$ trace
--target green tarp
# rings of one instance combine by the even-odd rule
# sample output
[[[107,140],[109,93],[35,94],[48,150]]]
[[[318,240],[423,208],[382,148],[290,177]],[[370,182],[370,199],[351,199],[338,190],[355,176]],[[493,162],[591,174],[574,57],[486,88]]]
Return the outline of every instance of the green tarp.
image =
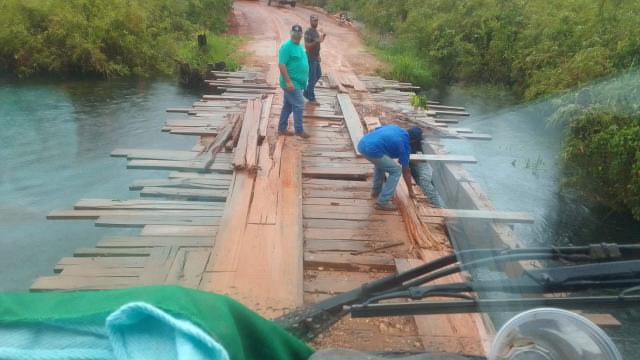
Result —
[[[289,360],[307,359],[313,353],[312,349],[277,325],[261,317],[237,302],[224,296],[172,286],[154,286],[121,290],[101,291],[88,291],[57,293],[17,293],[0,295],[0,327],[6,327],[18,324],[28,324],[61,323],[83,325],[102,325],[108,315],[127,303],[136,302],[144,302],[152,305],[177,318],[188,320],[198,326],[224,347],[233,359],[268,359]]]

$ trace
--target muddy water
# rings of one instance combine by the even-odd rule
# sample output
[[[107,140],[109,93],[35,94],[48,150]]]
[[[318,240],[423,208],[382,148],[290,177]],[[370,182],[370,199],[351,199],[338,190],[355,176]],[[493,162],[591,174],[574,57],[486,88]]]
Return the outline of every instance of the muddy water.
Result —
[[[50,221],[45,219],[48,212],[57,209],[71,209],[74,203],[81,198],[135,198],[138,194],[128,191],[128,184],[135,179],[156,177],[165,173],[149,171],[125,170],[126,162],[121,158],[110,158],[109,154],[116,147],[161,148],[187,150],[195,143],[193,137],[162,134],[159,129],[167,118],[166,107],[188,106],[198,98],[197,94],[186,92],[169,82],[107,81],[84,82],[14,83],[0,81],[0,291],[25,291],[37,276],[51,274],[54,265],[60,258],[71,255],[76,248],[92,246],[105,235],[127,233],[131,231],[96,229],[91,221]]]

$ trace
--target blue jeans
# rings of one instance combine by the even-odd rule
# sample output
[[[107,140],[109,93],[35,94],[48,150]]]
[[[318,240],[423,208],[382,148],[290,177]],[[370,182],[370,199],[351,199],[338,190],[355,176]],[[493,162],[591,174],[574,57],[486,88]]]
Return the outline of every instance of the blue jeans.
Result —
[[[365,156],[367,160],[374,164],[374,171],[373,188],[372,192],[379,194],[377,201],[380,204],[385,204],[391,200],[395,192],[396,187],[402,174],[402,167],[394,160],[386,155],[380,158],[372,158]],[[388,172],[388,176],[386,182],[384,182],[385,176]]]
[[[315,85],[322,75],[320,63],[318,60],[309,61],[309,67],[308,84],[303,94],[305,98],[306,98],[310,101],[316,101],[315,90]]]
[[[278,127],[278,132],[285,132],[288,128],[288,120],[291,113],[293,112],[295,134],[300,134],[304,132],[303,127],[303,122],[304,100],[301,89],[297,89],[291,92],[284,90],[284,101],[281,112]]]

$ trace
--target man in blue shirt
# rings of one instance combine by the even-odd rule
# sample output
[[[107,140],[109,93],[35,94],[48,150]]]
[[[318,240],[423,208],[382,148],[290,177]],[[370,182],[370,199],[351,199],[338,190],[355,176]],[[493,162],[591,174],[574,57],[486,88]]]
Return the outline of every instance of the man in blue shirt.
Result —
[[[309,138],[308,134],[304,132],[303,125],[303,115],[304,105],[303,90],[307,87],[307,83],[309,72],[309,66],[307,56],[305,50],[300,44],[303,35],[303,31],[301,25],[294,25],[291,30],[290,39],[281,46],[279,50],[278,59],[279,68],[281,73],[279,81],[280,85],[284,93],[284,99],[278,126],[278,133],[281,135],[292,135],[288,130],[288,120],[291,113],[293,112],[295,134],[303,138]]]
[[[377,198],[376,209],[392,211],[398,209],[391,201],[401,174],[407,186],[411,197],[415,196],[412,186],[409,160],[412,144],[419,144],[422,139],[422,129],[414,127],[406,131],[396,125],[385,125],[365,135],[358,144],[358,151],[368,160],[374,164],[374,173],[372,197]],[[386,173],[388,177],[384,183]],[[392,160],[398,158],[398,162]]]

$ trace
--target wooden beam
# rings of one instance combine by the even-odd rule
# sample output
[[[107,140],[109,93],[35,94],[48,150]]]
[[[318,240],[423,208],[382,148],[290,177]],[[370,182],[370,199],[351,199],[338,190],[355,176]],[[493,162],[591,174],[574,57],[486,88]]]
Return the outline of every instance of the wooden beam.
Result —
[[[220,210],[224,208],[224,204],[217,202],[202,202],[182,201],[160,200],[121,200],[99,199],[83,199],[74,204],[74,209],[79,210],[98,210],[102,209],[107,210],[150,210],[154,211],[163,210]]]
[[[199,172],[213,172],[232,173],[232,166],[227,162],[215,163],[208,168],[204,169],[205,161],[180,161],[158,160],[130,160],[127,165],[127,169],[140,169],[163,170],[173,170]]]
[[[445,154],[441,155],[429,154],[410,154],[410,161],[418,162],[427,161],[441,162],[462,163],[477,163],[477,159],[473,156],[465,155],[451,155]]]
[[[201,201],[225,201],[228,191],[224,190],[194,189],[163,187],[146,187],[141,190],[140,195],[142,197],[167,197],[177,199],[187,199]]]
[[[448,209],[430,208],[422,211],[421,215],[432,217],[443,217],[449,220],[463,219],[474,220],[482,220],[493,221],[503,223],[527,223],[529,224],[534,223],[534,219],[528,213],[518,212],[497,211],[481,210]]]
[[[222,216],[222,209],[201,210],[128,210],[120,210],[116,209],[102,210],[58,210],[50,212],[46,218],[50,220],[90,220],[97,219],[104,216],[133,217],[139,217],[152,216],[158,218],[182,218],[186,217],[193,218],[218,216]]]
[[[343,94],[338,94],[337,97],[344,116],[345,121],[353,146],[354,150],[357,155],[362,155],[357,151],[357,146],[360,140],[363,136],[364,132],[360,118],[353,104],[349,95]]]

